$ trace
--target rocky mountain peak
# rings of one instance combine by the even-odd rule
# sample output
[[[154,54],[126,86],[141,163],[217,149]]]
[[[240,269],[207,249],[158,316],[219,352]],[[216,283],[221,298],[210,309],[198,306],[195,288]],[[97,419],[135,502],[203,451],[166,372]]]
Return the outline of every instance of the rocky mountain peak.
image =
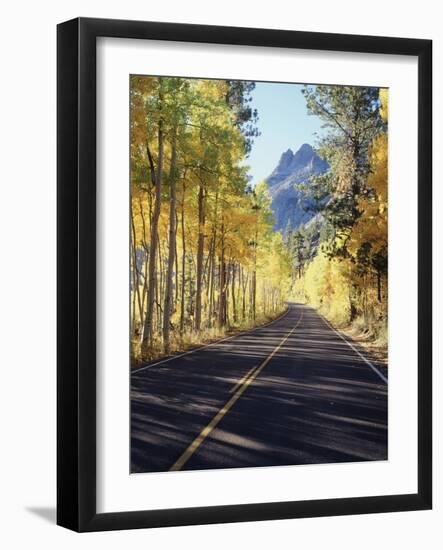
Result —
[[[293,165],[300,165],[307,164],[312,158],[316,156],[315,152],[311,145],[304,143],[298,150],[295,154],[293,158]]]
[[[274,212],[275,222],[275,229],[285,230],[289,224],[294,229],[303,223],[307,223],[313,214],[306,211],[306,199],[302,191],[296,188],[296,184],[308,183],[310,176],[325,172],[328,168],[327,162],[319,157],[310,144],[304,143],[295,153],[289,148],[282,154],[276,167],[267,180],[272,201],[271,206]]]
[[[277,170],[283,171],[289,168],[293,160],[294,156],[293,150],[289,148],[281,155],[277,168]]]

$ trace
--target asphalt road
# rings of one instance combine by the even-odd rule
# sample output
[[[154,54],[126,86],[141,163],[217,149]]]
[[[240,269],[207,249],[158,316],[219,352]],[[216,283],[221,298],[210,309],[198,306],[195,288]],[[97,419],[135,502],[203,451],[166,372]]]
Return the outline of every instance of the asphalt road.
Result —
[[[347,342],[313,309],[305,305],[291,304],[287,314],[268,325],[183,355],[143,367],[131,374],[131,472],[148,472],[324,463],[353,462],[387,459],[387,387],[386,372],[363,352],[356,343],[346,338]]]

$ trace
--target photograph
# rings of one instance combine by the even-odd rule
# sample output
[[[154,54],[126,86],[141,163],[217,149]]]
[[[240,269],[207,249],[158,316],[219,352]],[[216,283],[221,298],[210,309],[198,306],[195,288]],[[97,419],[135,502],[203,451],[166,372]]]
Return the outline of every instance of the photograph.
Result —
[[[306,550],[438,550],[442,545],[443,483],[436,483],[435,468],[443,462],[443,400],[438,398],[443,359],[442,245],[443,177],[443,136],[443,27],[437,4],[427,0],[414,10],[377,0],[358,10],[344,0],[309,3],[188,2],[28,1],[4,4],[2,114],[4,134],[2,239],[2,417],[1,548],[20,550],[42,545],[47,550],[96,550],[99,543],[113,550],[126,546],[163,550],[285,549],[293,543]]]
[[[130,128],[129,237],[130,339],[130,455],[131,473],[305,465],[388,460],[388,88],[323,84],[246,81],[131,74],[129,80]]]

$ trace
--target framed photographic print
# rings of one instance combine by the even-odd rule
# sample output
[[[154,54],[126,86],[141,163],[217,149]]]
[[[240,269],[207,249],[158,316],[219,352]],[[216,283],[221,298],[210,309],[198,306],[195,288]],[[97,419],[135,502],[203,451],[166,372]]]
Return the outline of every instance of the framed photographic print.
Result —
[[[58,25],[58,524],[77,531],[121,529],[429,509],[432,505],[431,278],[431,103],[432,45],[426,40],[80,18]]]

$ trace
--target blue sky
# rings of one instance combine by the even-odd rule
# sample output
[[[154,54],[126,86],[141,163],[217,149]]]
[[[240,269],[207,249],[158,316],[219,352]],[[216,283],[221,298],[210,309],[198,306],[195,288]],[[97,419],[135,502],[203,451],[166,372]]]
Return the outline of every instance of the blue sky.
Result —
[[[246,162],[250,167],[250,174],[254,184],[263,179],[268,177],[279,161],[281,154],[290,147],[294,152],[304,143],[315,144],[315,132],[321,132],[321,122],[319,118],[308,114],[306,108],[305,100],[301,92],[302,85],[296,84],[289,84],[257,82],[255,89],[252,93],[253,97],[252,106],[258,110],[259,117],[258,126],[261,132],[261,136],[255,138],[251,153]]]

